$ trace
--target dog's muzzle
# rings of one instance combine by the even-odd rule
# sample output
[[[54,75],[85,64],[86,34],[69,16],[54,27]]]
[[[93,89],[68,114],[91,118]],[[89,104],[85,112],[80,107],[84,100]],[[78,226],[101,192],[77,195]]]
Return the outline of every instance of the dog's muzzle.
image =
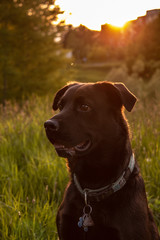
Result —
[[[45,122],[44,125],[46,132],[47,136],[50,141],[54,146],[59,156],[64,157],[73,156],[76,154],[82,154],[88,150],[91,146],[91,140],[88,138],[85,139],[81,141],[77,144],[70,146],[69,147],[69,142],[64,143],[62,138],[60,142],[60,138],[58,141],[58,137],[60,128],[58,120],[54,119],[50,119]]]

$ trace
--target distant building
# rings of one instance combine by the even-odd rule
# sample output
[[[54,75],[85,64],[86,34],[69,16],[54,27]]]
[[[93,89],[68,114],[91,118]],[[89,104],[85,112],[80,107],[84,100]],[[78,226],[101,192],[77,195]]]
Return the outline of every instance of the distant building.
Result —
[[[150,10],[146,11],[146,15],[138,17],[137,19],[132,21],[132,22],[138,26],[141,26],[149,23],[153,21],[160,16],[160,9],[152,9],[154,10]]]
[[[126,29],[125,32],[124,32],[128,39],[132,39],[132,40],[137,37],[137,34],[144,28],[146,24],[148,24],[156,19],[160,16],[160,9],[152,9],[154,10],[150,10],[146,11],[146,15],[138,17],[136,20],[129,21],[126,25]]]
[[[160,16],[160,9],[155,9],[151,10],[148,10],[146,13],[146,23],[152,22],[152,21]]]

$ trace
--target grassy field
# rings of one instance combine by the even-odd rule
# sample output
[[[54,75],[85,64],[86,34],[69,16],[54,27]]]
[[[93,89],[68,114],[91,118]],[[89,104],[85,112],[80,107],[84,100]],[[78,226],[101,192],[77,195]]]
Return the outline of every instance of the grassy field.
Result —
[[[51,109],[52,102],[52,98],[48,97],[44,98],[33,97],[28,101],[24,102],[21,106],[15,103],[7,103],[5,108],[0,107],[0,201],[0,239],[12,239],[10,240],[26,239],[30,240],[34,239],[39,240],[57,240],[57,235],[55,221],[56,212],[62,198],[64,189],[68,179],[68,175],[65,164],[65,160],[57,157],[52,146],[48,141],[46,137],[43,125],[44,121],[51,117],[53,113]],[[156,104],[145,105],[139,102],[136,106],[132,113],[127,114],[130,124],[132,132],[132,145],[140,166],[142,174],[145,180],[147,193],[149,204],[153,211],[155,219],[160,229],[160,136],[160,105]],[[84,72],[77,80],[81,80],[85,74]],[[101,74],[105,77],[106,72],[101,72]]]
[[[52,115],[51,108],[51,102],[47,99],[32,98],[31,100],[20,107],[16,104],[7,104],[5,109],[1,109],[0,130],[0,215],[0,239],[56,239],[56,235],[55,217],[58,205],[62,197],[63,191],[67,181],[67,175],[65,165],[65,161],[57,158],[51,145],[46,138],[43,123]]]

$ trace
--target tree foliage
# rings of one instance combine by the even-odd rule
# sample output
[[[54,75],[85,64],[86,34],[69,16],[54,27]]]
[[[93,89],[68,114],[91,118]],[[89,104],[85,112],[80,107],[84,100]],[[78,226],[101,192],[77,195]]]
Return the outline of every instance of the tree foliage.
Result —
[[[51,72],[53,80],[52,85],[56,84],[56,80],[58,81],[60,73],[60,69],[64,67],[64,56],[62,56],[62,51],[55,41],[57,32],[57,28],[52,23],[57,19],[57,15],[61,13],[60,9],[55,4],[54,0],[41,0],[43,1],[35,0],[1,0],[0,5],[0,79],[0,101],[3,101],[8,98],[14,97],[19,98],[33,92],[41,92],[47,90],[51,85],[50,79],[48,77]]]
[[[79,61],[83,61],[87,58],[95,39],[96,32],[94,31],[89,30],[89,29],[82,25],[78,26],[80,27],[75,28],[69,27],[69,29],[64,38],[63,45],[66,48],[72,49],[73,54],[75,58]]]
[[[139,53],[140,53],[144,56],[146,60],[152,59],[153,60],[160,60],[160,15],[159,17],[154,20],[154,21],[147,24],[141,32],[139,37],[137,40],[138,49]]]

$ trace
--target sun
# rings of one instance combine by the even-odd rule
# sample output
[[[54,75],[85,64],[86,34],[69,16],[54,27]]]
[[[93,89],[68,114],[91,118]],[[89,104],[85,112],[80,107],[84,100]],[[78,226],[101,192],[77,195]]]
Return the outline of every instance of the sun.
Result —
[[[116,27],[122,28],[128,20],[123,18],[113,18],[115,19],[108,20],[108,22],[107,23],[112,25]]]

